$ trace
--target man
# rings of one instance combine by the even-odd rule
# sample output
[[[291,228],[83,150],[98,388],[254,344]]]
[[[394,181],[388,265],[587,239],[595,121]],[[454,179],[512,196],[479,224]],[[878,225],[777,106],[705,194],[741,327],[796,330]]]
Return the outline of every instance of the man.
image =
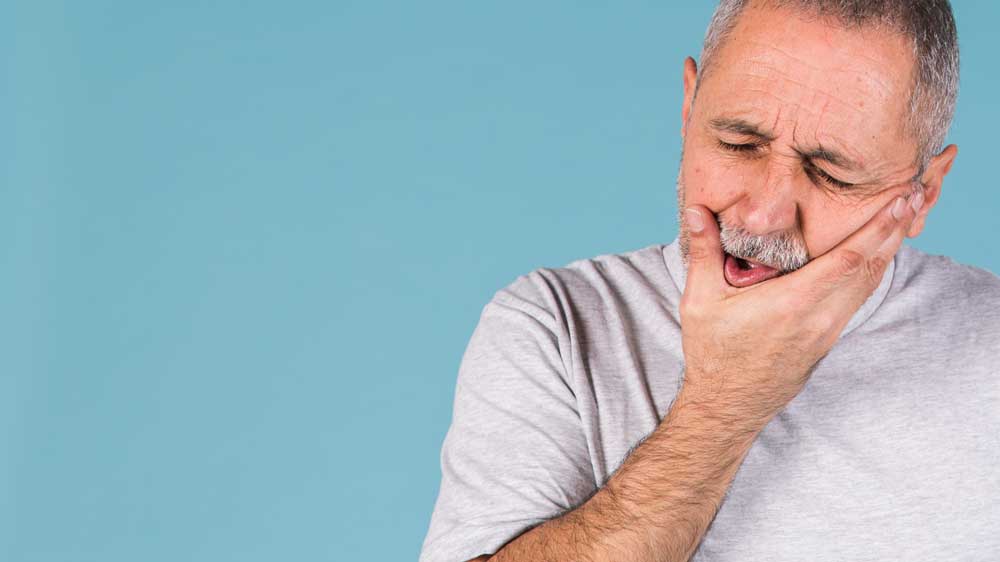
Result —
[[[947,0],[722,0],[706,35],[700,70],[690,58],[684,65],[683,152],[679,179],[680,236],[673,243],[531,271],[496,293],[484,309],[460,366],[452,421],[441,454],[443,480],[421,556],[422,562],[497,561],[998,560],[1000,550],[1000,277],[902,244],[902,239],[919,235],[957,153],[956,146],[941,147],[953,113],[958,81],[958,46],[953,18]]]

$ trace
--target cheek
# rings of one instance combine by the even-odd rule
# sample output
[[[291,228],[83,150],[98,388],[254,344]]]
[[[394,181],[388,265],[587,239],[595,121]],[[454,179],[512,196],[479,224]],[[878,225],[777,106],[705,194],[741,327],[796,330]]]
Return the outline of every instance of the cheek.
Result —
[[[857,202],[841,202],[821,196],[813,198],[805,204],[809,207],[802,209],[802,234],[811,257],[814,258],[827,252],[864,226],[894,195],[882,196],[869,201]]]
[[[685,157],[684,168],[684,174],[685,188],[689,201],[705,205],[713,209],[721,209],[738,199],[745,183],[743,172],[736,166],[724,165],[706,158],[692,157]]]
[[[808,249],[810,256],[814,258],[827,252],[846,238],[857,229],[859,217],[852,213],[844,213],[815,210],[811,213],[802,213],[803,218],[802,235]],[[810,221],[809,216],[815,217]]]

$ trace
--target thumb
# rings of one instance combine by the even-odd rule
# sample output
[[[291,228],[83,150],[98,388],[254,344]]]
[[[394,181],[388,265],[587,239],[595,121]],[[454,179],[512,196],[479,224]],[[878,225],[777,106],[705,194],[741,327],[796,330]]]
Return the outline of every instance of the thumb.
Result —
[[[699,301],[703,297],[716,298],[724,291],[726,284],[724,274],[724,254],[721,246],[719,230],[714,214],[707,208],[701,205],[693,205],[685,208],[684,217],[689,238],[688,263],[685,292]]]

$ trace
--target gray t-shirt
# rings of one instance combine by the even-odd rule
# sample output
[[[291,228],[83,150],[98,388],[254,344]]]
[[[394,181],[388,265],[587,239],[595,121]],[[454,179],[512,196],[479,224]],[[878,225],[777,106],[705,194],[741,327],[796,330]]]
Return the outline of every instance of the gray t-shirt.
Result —
[[[880,286],[856,313],[831,351],[818,363],[804,389],[758,434],[692,561],[723,561],[1000,560],[1000,279],[992,273],[903,245],[886,271]],[[514,280],[486,303],[459,367],[452,420],[441,450],[442,482],[420,557],[420,562],[462,562],[495,551],[525,531],[578,505],[609,479],[633,446],[657,427],[678,392],[684,368],[678,308],[686,277],[676,238],[673,243],[575,261],[561,268],[539,268]]]

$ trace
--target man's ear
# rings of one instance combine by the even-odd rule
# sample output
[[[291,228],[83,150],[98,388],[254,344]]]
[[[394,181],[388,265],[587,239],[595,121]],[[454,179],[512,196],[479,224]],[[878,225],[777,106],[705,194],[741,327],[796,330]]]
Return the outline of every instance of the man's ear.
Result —
[[[950,170],[957,155],[958,150],[956,145],[952,144],[946,147],[937,155],[931,159],[925,172],[920,180],[924,186],[925,199],[922,208],[917,211],[917,215],[907,232],[907,236],[911,238],[918,236],[923,229],[926,217],[931,209],[939,199],[944,178]]]
[[[697,84],[697,66],[693,58],[687,57],[684,62],[683,76],[684,94],[682,109],[682,120],[681,135],[683,140],[686,132],[686,126],[690,113]]]

